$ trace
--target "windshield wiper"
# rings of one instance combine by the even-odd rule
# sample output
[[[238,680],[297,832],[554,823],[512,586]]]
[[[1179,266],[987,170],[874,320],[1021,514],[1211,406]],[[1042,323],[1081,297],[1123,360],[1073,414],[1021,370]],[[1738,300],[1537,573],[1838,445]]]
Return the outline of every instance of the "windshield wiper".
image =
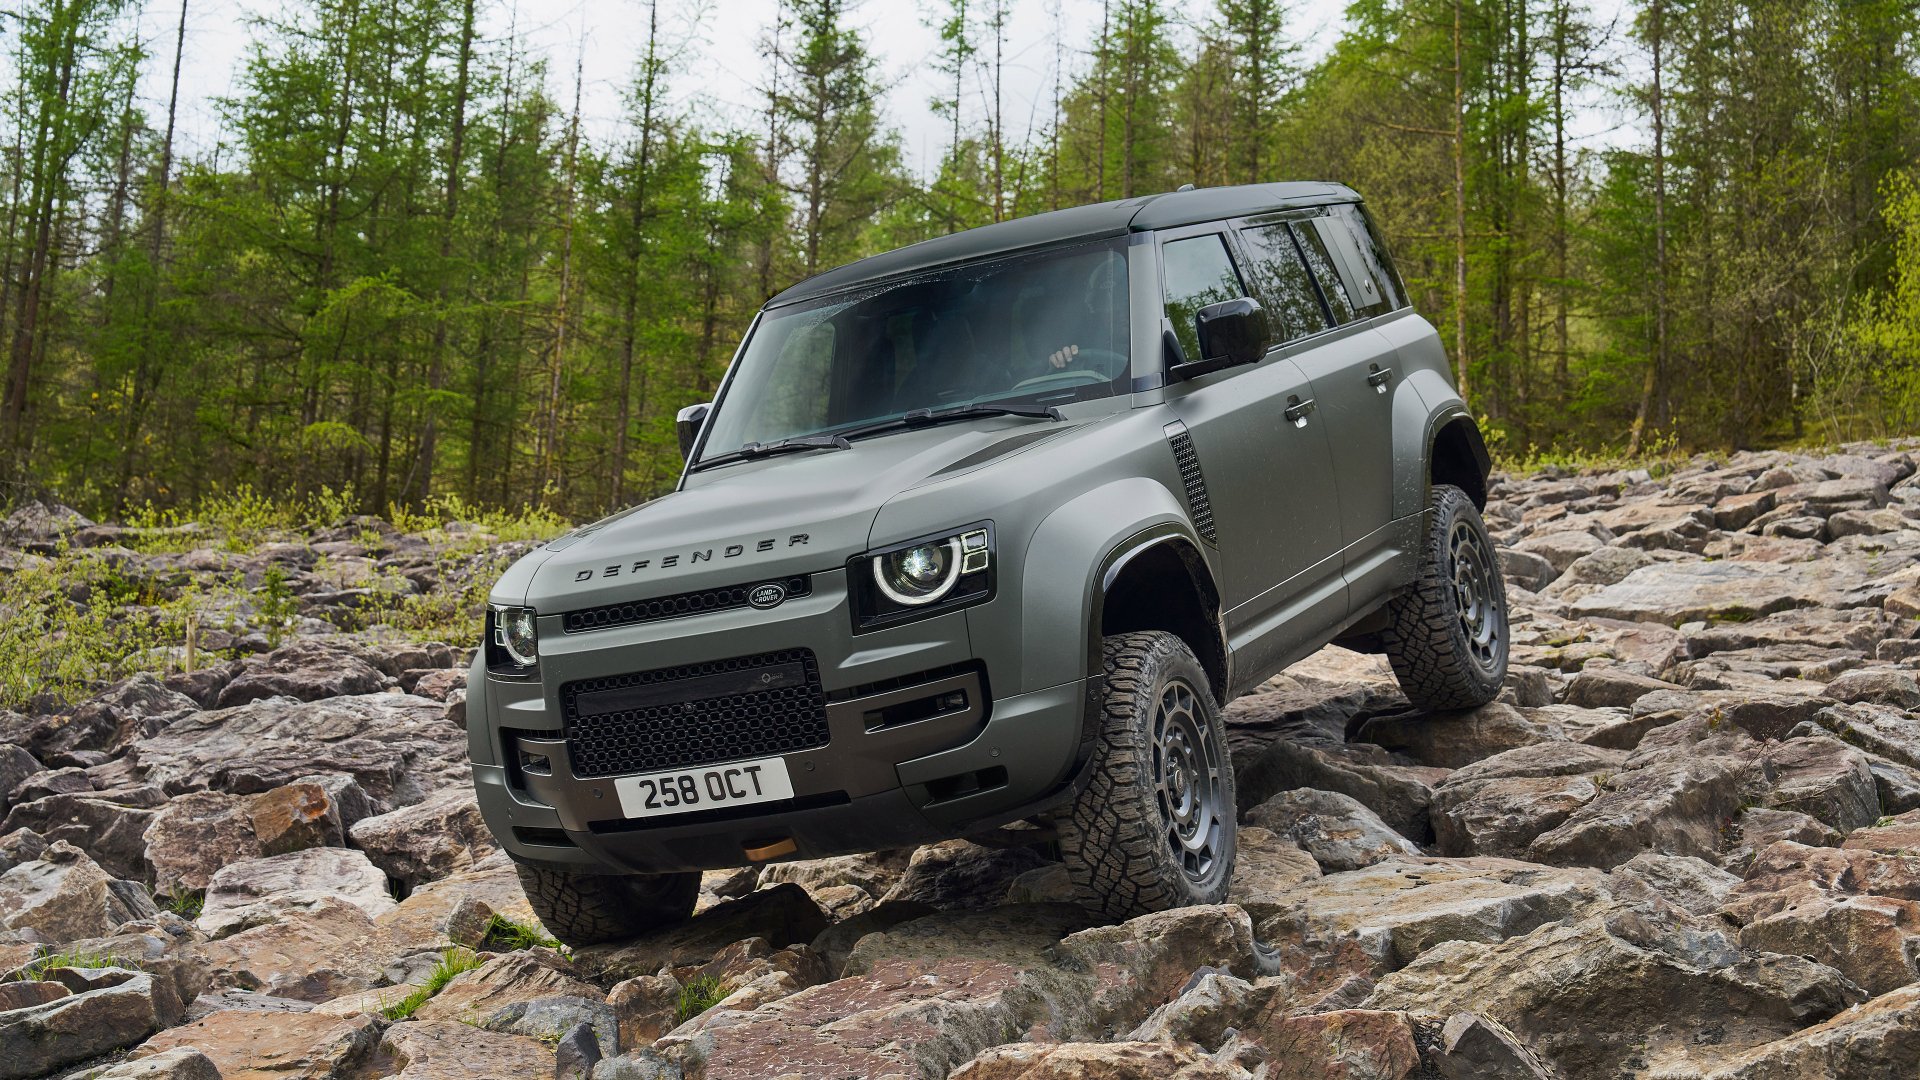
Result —
[[[786,438],[769,443],[749,442],[735,450],[700,460],[691,466],[692,471],[741,460],[748,460],[780,454],[827,448],[840,449],[851,449],[851,444],[845,436],[840,434],[821,434]]]
[[[1058,421],[1064,419],[1057,407],[1010,406],[987,404],[971,404],[936,410],[928,409],[912,410],[899,417],[842,430],[838,433],[843,437],[852,438],[903,428],[909,429],[930,426],[951,421],[990,416],[1020,416]]]

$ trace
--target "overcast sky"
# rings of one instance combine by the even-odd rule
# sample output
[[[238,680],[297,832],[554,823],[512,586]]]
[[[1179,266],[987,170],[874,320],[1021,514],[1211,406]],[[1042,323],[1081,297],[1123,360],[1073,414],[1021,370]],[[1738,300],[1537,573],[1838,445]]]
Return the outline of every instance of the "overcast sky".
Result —
[[[592,130],[604,136],[614,129],[646,28],[646,5],[640,0],[482,0],[482,35],[504,39],[512,25],[551,61],[554,97],[568,101],[575,56],[582,62],[584,114]],[[710,122],[745,121],[766,70],[759,52],[775,0],[662,0],[665,37],[683,44],[674,81],[675,96]],[[933,65],[938,36],[927,24],[927,0],[868,0],[854,7],[853,22],[861,27],[891,89],[886,101],[889,122],[901,132],[909,166],[918,172],[936,162],[946,142],[947,122],[933,114],[929,101],[947,91]],[[1057,19],[1066,48],[1061,60],[1070,75],[1087,63],[1081,51],[1097,36],[1101,0],[1017,0],[1005,55],[1005,110],[1009,135],[1017,140],[1049,119],[1055,60],[1053,28]],[[190,151],[206,151],[219,133],[214,99],[235,92],[253,16],[281,7],[272,0],[190,0],[183,86],[182,134]],[[145,93],[156,116],[164,110],[178,0],[147,0],[143,30],[155,57],[149,64]],[[1346,0],[1295,0],[1289,24],[1308,62],[1326,54],[1340,34]],[[1596,100],[1580,121],[1580,135],[1590,143],[1627,139],[1616,110]],[[1625,0],[1594,0],[1594,6],[1610,18]],[[977,120],[983,105],[977,95],[964,108]]]

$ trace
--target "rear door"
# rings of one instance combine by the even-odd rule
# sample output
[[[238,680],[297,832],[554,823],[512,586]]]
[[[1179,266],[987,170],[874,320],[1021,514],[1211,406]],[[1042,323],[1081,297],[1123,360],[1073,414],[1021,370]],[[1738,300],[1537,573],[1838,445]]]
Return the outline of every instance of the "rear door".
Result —
[[[1237,672],[1265,673],[1309,638],[1345,616],[1346,596],[1339,555],[1341,544],[1331,453],[1318,413],[1313,410],[1314,386],[1279,344],[1259,363],[1226,369],[1169,385],[1164,400],[1176,419],[1167,432],[1177,450],[1183,437],[1191,443],[1196,470],[1204,483],[1223,570],[1222,599]],[[1159,237],[1165,324],[1185,359],[1200,360],[1194,314],[1205,305],[1257,293],[1225,225],[1211,225],[1164,232]]]
[[[1371,315],[1390,310],[1380,285],[1369,275],[1356,274],[1350,265],[1361,261],[1342,223],[1320,212],[1310,216],[1243,229],[1250,250],[1264,252],[1269,259],[1284,260],[1289,247],[1309,272],[1332,324],[1328,334],[1294,357],[1313,384],[1318,408],[1332,446],[1332,472],[1337,489],[1339,524],[1349,566],[1391,539],[1387,527],[1393,518],[1392,381],[1398,377],[1396,352],[1388,339],[1370,327]]]

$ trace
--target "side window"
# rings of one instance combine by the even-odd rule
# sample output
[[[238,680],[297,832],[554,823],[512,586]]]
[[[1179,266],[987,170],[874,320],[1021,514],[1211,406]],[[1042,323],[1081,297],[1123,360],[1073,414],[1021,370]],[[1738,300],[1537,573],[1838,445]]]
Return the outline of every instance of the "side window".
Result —
[[[1383,310],[1393,310],[1406,306],[1408,302],[1405,288],[1389,256],[1381,236],[1370,215],[1358,203],[1333,206],[1335,220],[1343,221],[1348,228],[1365,265],[1382,289],[1386,306]]]
[[[1195,317],[1200,309],[1209,305],[1247,295],[1233,264],[1223,234],[1208,234],[1164,243],[1161,250],[1165,309],[1187,362],[1201,360]]]
[[[1270,320],[1277,342],[1290,341],[1326,329],[1327,319],[1306,266],[1303,262],[1287,225],[1277,224],[1243,231],[1255,272],[1263,287]]]
[[[1294,222],[1293,231],[1300,244],[1306,260],[1328,303],[1336,324],[1343,325],[1355,319],[1355,308],[1347,293],[1343,282],[1317,230],[1310,221]]]

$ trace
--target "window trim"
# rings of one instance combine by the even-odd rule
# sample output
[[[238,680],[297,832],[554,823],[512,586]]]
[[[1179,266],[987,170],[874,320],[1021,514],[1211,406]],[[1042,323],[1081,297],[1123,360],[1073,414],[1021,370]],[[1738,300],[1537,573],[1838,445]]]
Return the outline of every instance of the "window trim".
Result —
[[[1202,358],[1187,358],[1178,362],[1166,353],[1165,335],[1174,332],[1171,319],[1166,315],[1167,293],[1165,248],[1167,244],[1209,235],[1218,235],[1242,292],[1238,295],[1258,300],[1256,293],[1249,285],[1245,254],[1240,247],[1230,219],[1220,219],[1171,229],[1157,230],[1154,235],[1156,270],[1159,288],[1159,322],[1163,330],[1159,343],[1160,363],[1159,372],[1163,377],[1181,362],[1196,363]],[[1271,357],[1273,350],[1270,346],[1267,356]]]

